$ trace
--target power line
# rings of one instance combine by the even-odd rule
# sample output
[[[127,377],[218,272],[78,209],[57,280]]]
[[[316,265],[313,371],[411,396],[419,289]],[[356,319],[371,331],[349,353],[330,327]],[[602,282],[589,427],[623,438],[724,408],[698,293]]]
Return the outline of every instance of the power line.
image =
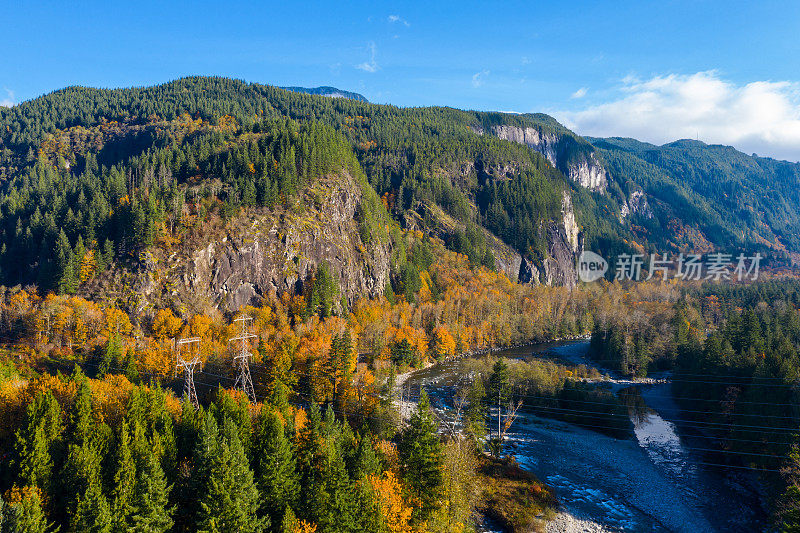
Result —
[[[180,339],[176,344],[176,370],[183,367],[184,373],[184,381],[183,396],[198,409],[199,405],[194,383],[194,374],[195,368],[201,364],[200,355],[200,344],[201,340],[198,336],[193,338]],[[191,345],[197,345],[197,352],[188,360],[183,357],[183,348],[187,347],[187,352]]]
[[[249,360],[252,356],[248,349],[248,340],[254,338],[258,335],[250,334],[247,329],[247,322],[253,318],[245,315],[236,319],[234,322],[240,322],[241,326],[241,331],[239,335],[230,339],[229,342],[241,341],[241,347],[238,353],[234,356],[235,366],[237,367],[238,373],[234,387],[240,386],[251,402],[256,403],[256,397],[249,367]]]

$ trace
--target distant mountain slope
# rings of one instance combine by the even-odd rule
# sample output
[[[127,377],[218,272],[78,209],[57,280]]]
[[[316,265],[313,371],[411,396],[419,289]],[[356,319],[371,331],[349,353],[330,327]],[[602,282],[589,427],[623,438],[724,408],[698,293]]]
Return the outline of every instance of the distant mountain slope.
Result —
[[[293,86],[289,86],[280,88],[295,92],[337,98],[346,98],[364,102],[369,102],[364,96],[359,93],[341,90],[330,86],[323,86],[312,88]]]
[[[719,246],[735,248],[757,243],[776,251],[787,249],[794,252],[800,251],[800,164],[747,155],[730,146],[710,145],[694,140],[681,140],[658,146],[632,139],[614,138],[598,139],[590,140],[601,152],[608,165],[611,174],[623,188],[627,185],[641,188],[660,205],[669,209],[671,216],[675,216],[688,223],[694,222],[710,241]]]

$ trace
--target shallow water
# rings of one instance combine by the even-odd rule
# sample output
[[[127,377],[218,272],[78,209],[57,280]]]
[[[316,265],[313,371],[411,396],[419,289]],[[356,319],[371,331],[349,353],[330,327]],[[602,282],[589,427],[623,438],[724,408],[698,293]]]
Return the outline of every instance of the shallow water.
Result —
[[[669,399],[669,384],[627,387],[618,393],[625,396],[634,428],[632,438],[618,439],[570,424],[527,414],[521,415],[508,436],[507,449],[523,467],[531,471],[555,490],[566,511],[576,517],[598,523],[611,530],[640,532],[651,531],[762,531],[765,526],[765,515],[757,495],[749,488],[752,483],[747,474],[701,464],[710,461],[692,448],[712,448],[713,444],[685,434],[680,426],[671,420],[679,419],[677,408]],[[450,362],[415,373],[405,384],[406,398],[415,399],[422,387],[426,389],[440,418],[447,423],[450,418],[454,385],[470,377],[459,375],[459,362]],[[572,364],[590,364],[584,357],[589,343],[585,341],[568,341],[498,352],[511,359],[554,358]]]

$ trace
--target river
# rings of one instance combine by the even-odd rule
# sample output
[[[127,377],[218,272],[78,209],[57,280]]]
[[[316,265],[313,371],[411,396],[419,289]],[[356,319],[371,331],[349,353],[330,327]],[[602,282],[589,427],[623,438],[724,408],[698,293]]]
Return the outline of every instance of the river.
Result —
[[[510,431],[507,448],[520,464],[554,489],[562,505],[562,510],[554,521],[548,524],[548,532],[608,531],[739,532],[763,531],[766,526],[766,515],[751,472],[728,469],[706,464],[712,462],[700,449],[714,448],[714,443],[682,426],[679,410],[671,398],[669,383],[626,385],[623,394],[636,395],[636,408],[629,411],[634,430],[630,438],[619,439],[567,423],[522,413]],[[455,383],[467,377],[459,375],[460,362],[452,361],[413,373],[404,384],[405,394],[413,400],[422,386],[426,389],[439,416],[446,421]],[[594,365],[585,358],[588,341],[569,341],[508,350],[495,353],[511,359],[554,358],[566,363]]]

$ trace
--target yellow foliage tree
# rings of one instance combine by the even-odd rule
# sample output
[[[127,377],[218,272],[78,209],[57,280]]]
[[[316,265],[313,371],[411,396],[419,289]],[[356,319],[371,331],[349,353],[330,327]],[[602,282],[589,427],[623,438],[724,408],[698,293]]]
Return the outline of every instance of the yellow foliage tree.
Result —
[[[393,472],[387,471],[380,477],[374,474],[368,475],[368,481],[378,499],[381,510],[381,517],[384,522],[385,527],[392,533],[411,533],[412,529],[410,522],[413,508],[404,501],[402,496],[403,488],[400,482]]]
[[[182,325],[181,319],[175,316],[171,309],[162,309],[157,312],[152,326],[153,332],[157,338],[163,339],[168,338],[175,337],[178,333]]]
[[[97,263],[94,250],[90,250],[85,253],[83,257],[80,261],[80,266],[79,273],[81,283],[94,277],[97,270]]]

